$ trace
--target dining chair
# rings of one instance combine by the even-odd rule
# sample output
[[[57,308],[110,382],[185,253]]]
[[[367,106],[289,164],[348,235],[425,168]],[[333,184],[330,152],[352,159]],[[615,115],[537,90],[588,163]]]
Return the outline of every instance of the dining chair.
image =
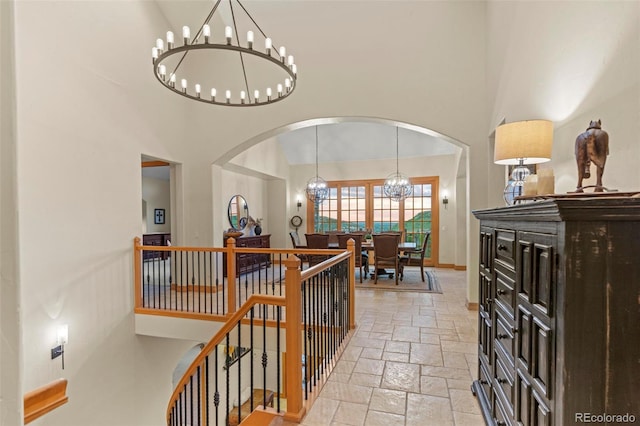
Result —
[[[419,259],[419,263],[422,281],[425,282],[424,265],[424,258],[427,250],[428,240],[429,242],[431,232],[429,231],[425,233],[421,248],[412,249],[408,250],[404,250],[404,254],[400,259],[407,264],[407,265],[411,263],[412,258]]]
[[[305,238],[307,243],[307,249],[329,249],[329,234],[311,233],[313,234],[305,234]],[[329,256],[325,255],[309,254],[308,257],[309,267],[320,263],[329,258]]]
[[[375,279],[374,284],[377,284],[378,277],[381,273],[381,269],[386,271],[386,268],[393,268],[395,271],[395,284],[398,285],[399,278],[401,279],[403,271],[403,263],[400,263],[400,257],[398,253],[398,248],[401,236],[399,234],[386,233],[382,234],[374,234],[373,237],[374,259]]]
[[[291,240],[294,249],[306,249],[307,247],[306,245],[302,245],[301,242],[300,237],[297,231],[292,231],[289,233]],[[296,255],[301,261],[302,262],[309,262],[308,255],[300,253],[296,253]]]
[[[360,282],[361,284],[363,281],[363,268],[364,270],[365,276],[367,275],[369,270],[368,263],[368,254],[362,252],[362,243],[363,235],[355,233],[349,233],[345,234],[338,234],[338,247],[341,249],[346,249],[348,240],[353,239],[355,243],[355,264],[356,268],[359,268]]]

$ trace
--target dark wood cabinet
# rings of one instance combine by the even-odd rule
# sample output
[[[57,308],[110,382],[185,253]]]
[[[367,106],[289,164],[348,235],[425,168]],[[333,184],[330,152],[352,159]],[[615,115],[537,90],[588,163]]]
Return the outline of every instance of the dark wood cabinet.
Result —
[[[171,233],[154,233],[150,234],[143,234],[143,245],[148,246],[168,246],[170,242],[171,237]],[[169,252],[165,251],[144,251],[143,256],[144,259],[158,258],[165,259],[169,257]]]
[[[270,266],[271,262],[270,254],[264,253],[238,253],[236,256],[236,274],[238,275],[254,271],[264,267]],[[244,236],[236,238],[236,247],[249,248],[270,248],[270,234],[263,234],[258,236]],[[227,276],[227,259],[226,254],[223,257],[223,268],[224,276]],[[223,246],[227,247],[227,240],[224,238]]]
[[[480,220],[478,347],[478,376],[472,387],[488,425],[536,425],[557,426],[581,424],[586,416],[640,415],[640,199],[622,196],[594,196],[580,197],[569,196],[508,207],[475,211],[474,215]]]

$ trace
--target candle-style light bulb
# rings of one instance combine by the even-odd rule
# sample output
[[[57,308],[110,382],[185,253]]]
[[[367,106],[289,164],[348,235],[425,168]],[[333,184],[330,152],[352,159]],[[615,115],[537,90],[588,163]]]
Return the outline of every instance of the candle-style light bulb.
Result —
[[[227,44],[231,44],[232,34],[232,29],[230,26],[226,26],[225,29],[225,36]]]
[[[210,27],[208,24],[204,24],[206,25],[203,25],[202,32],[205,39],[205,43],[207,43],[209,42],[210,34]]]
[[[288,63],[287,61],[288,66],[292,66],[294,63],[294,57],[293,55],[289,55],[288,58]]]
[[[258,103],[260,95],[259,90],[255,90],[254,93],[254,102],[257,103]]]
[[[167,31],[166,36],[167,45],[167,49],[171,49],[173,47],[174,41],[174,35],[172,31]]]
[[[267,100],[270,100],[272,95],[272,90],[269,86],[266,90]]]
[[[254,34],[253,31],[248,31],[247,34],[247,44],[249,49],[252,49],[253,45],[254,38]]]
[[[152,47],[152,58],[154,62],[158,57],[158,51],[157,47]]]
[[[279,97],[282,96],[283,88],[282,84],[278,84],[277,87],[277,92]]]
[[[215,101],[216,93],[217,95],[217,90],[214,88],[212,88],[211,91],[211,100],[214,101]]]
[[[199,99],[200,98],[201,92],[201,85],[199,84],[195,84],[195,89],[196,95]]]
[[[286,48],[283,46],[282,45],[279,49],[279,53],[281,61],[284,63],[286,58]]]
[[[230,102],[231,96],[231,92],[230,90],[226,90],[225,97],[226,95],[226,103],[229,104]]]
[[[174,74],[173,73],[170,77],[170,83],[171,87],[175,87],[176,79],[176,75]]]
[[[163,49],[164,51],[164,41],[160,38],[159,37],[156,41],[156,45],[157,49],[161,52]]]
[[[240,94],[241,103],[244,104],[245,102],[245,98],[246,94],[245,91],[241,91]]]
[[[286,78],[285,81],[285,87],[288,93],[290,90],[291,86],[291,82],[289,78]]]
[[[187,84],[187,80],[185,79],[181,79],[181,83],[182,91],[186,93]]]
[[[159,74],[164,82],[166,75],[166,66],[164,65],[160,65],[159,68]]]
[[[184,44],[188,44],[190,37],[190,28],[187,26],[183,26],[183,36]]]
[[[266,38],[265,41],[265,46],[266,54],[269,55],[270,55],[272,46],[272,41],[270,38]]]
[[[293,73],[293,74],[297,76],[297,66],[295,63],[291,65],[291,69]]]

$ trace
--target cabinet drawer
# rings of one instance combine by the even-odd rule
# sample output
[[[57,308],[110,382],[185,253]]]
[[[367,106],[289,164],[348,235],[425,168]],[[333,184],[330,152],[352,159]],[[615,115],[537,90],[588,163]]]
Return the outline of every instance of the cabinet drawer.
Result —
[[[503,350],[507,360],[513,368],[515,365],[514,361],[515,345],[515,341],[514,337],[515,333],[515,329],[512,325],[512,322],[501,311],[501,309],[496,309],[497,318],[496,321],[496,328],[495,341],[497,345]]]
[[[492,401],[492,395],[491,376],[489,372],[491,370],[485,364],[482,359],[479,363],[479,382],[481,385],[487,401]]]
[[[504,401],[499,397],[495,397],[493,404],[493,412],[495,424],[497,426],[510,426],[513,424],[511,420],[511,416],[507,412],[504,406]]]
[[[515,294],[515,281],[511,274],[506,274],[497,269],[496,270],[496,299],[498,303],[513,318],[514,316]]]
[[[513,269],[515,262],[515,231],[505,230],[498,229],[500,230],[496,230],[496,247],[495,252],[496,260],[508,266]]]
[[[504,360],[501,353],[497,351],[496,353],[494,379],[494,383],[496,395],[502,397],[504,407],[507,412],[509,418],[513,417],[513,403],[515,398],[514,385],[514,369],[507,364]]]

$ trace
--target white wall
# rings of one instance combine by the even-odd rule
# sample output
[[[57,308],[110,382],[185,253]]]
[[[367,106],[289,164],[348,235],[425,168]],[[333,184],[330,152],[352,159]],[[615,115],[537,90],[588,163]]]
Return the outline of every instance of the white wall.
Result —
[[[431,129],[468,146],[469,190],[465,209],[487,208],[490,192],[503,190],[490,184],[488,135],[502,116],[508,121],[547,117],[557,122],[553,166],[562,192],[576,185],[571,165],[574,139],[590,120],[600,118],[611,137],[611,151],[604,184],[624,189],[638,189],[639,178],[634,167],[638,152],[638,2],[331,2],[260,2],[260,20],[297,35],[286,42],[298,62],[300,79],[295,93],[287,100],[265,108],[220,108],[193,102],[161,88],[153,78],[149,49],[169,27],[153,2],[68,2],[64,1],[17,2],[15,23],[17,191],[18,225],[2,211],[3,243],[6,229],[19,233],[8,241],[18,245],[19,270],[9,277],[19,277],[21,320],[16,321],[26,347],[20,361],[2,351],[3,374],[10,368],[21,371],[7,377],[22,382],[26,391],[61,376],[68,377],[70,402],[38,422],[49,425],[158,425],[170,392],[157,372],[166,367],[166,380],[189,343],[135,337],[133,321],[132,238],[140,233],[140,154],[177,163],[176,198],[182,202],[173,219],[185,245],[219,245],[217,234],[225,228],[228,198],[243,187],[224,193],[222,165],[251,145],[307,120],[326,117],[377,117]],[[70,336],[64,371],[48,357],[58,323],[68,323]],[[252,214],[265,216],[269,186],[255,180],[247,188]],[[13,40],[2,1],[2,83],[7,84],[4,43]],[[470,272],[477,261],[477,244],[469,242],[466,254]],[[469,273],[468,299],[477,301],[476,274]],[[478,234],[477,220],[467,223],[470,241]],[[2,90],[2,105],[12,107],[12,93]],[[5,123],[3,114],[2,162],[6,161]],[[290,179],[303,185],[309,176],[306,172]],[[5,171],[3,167],[3,203],[15,200],[4,191]],[[286,188],[291,204],[297,187]],[[148,358],[155,368],[139,368]],[[2,317],[7,313],[3,291]],[[150,409],[139,409],[143,401]]]

